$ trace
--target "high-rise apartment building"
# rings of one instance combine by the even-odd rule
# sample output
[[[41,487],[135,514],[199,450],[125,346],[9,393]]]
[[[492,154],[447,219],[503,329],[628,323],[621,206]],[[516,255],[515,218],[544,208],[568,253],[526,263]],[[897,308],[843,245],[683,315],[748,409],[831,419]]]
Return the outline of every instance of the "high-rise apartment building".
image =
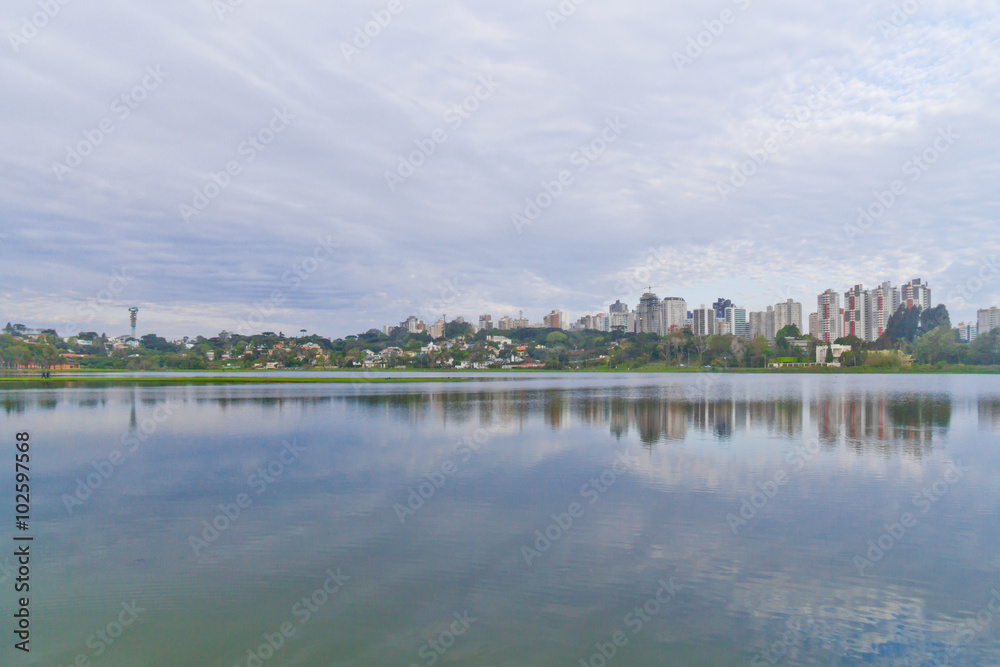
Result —
[[[733,305],[732,301],[728,299],[720,298],[713,304],[712,307],[715,313],[717,319],[725,319],[725,309]]]
[[[613,312],[609,314],[610,324],[610,328],[613,330],[620,327],[622,331],[631,333],[633,325],[633,319],[631,314],[627,310],[623,312]]]
[[[983,335],[999,327],[1000,327],[1000,310],[996,307],[992,307],[988,309],[979,309],[977,315],[977,335]]]
[[[729,333],[734,336],[746,339],[750,339],[750,325],[748,320],[746,307],[730,306],[726,308],[724,321],[728,324]]]
[[[702,307],[693,311],[693,334],[697,336],[703,336],[714,335],[716,332],[716,316],[714,308],[708,308],[703,305]]]
[[[911,308],[917,306],[924,310],[931,309],[931,290],[927,284],[922,282],[920,278],[915,278],[901,287],[901,304]]]
[[[555,309],[543,318],[545,328],[568,329],[570,324],[567,312],[566,311]]]
[[[775,334],[786,326],[792,325],[796,326],[801,333],[803,329],[802,322],[802,304],[790,298],[783,302],[779,303],[774,306],[774,321]]]
[[[886,280],[881,285],[870,292],[869,303],[869,321],[870,331],[868,341],[874,341],[883,335],[887,328],[889,320],[899,307],[900,303],[899,291]]]
[[[818,296],[817,327],[816,337],[823,342],[831,343],[843,336],[843,315],[840,306],[839,294],[834,289],[829,289]]]
[[[960,341],[966,342],[970,342],[974,341],[978,334],[978,328],[977,324],[967,323],[959,323],[957,328]]]
[[[818,337],[818,313],[811,313],[809,316],[809,335],[814,337]]]
[[[660,334],[662,325],[661,307],[661,303],[658,297],[654,293],[648,292],[643,294],[635,311],[636,323],[636,333],[647,333]]]
[[[428,331],[433,340],[434,339],[443,338],[445,335],[445,320],[442,318],[437,321],[428,328]]]
[[[619,300],[615,300],[617,301],[609,307],[609,314],[615,314],[628,313],[630,308]]]
[[[410,333],[418,333],[424,331],[425,327],[424,323],[415,316],[411,315],[404,321],[400,323],[401,327],[406,329]]]
[[[663,322],[662,330],[664,334],[669,332],[673,328],[682,328],[686,325],[687,315],[687,305],[685,299],[678,297],[666,297],[661,303],[661,310]]]
[[[871,323],[870,319],[871,311],[870,300],[871,294],[859,283],[846,292],[844,296],[844,323],[843,336],[854,336],[864,341],[872,341]]]
[[[484,314],[479,317],[479,324],[478,326],[479,330],[489,330],[494,329],[495,323],[494,323],[490,314]]]

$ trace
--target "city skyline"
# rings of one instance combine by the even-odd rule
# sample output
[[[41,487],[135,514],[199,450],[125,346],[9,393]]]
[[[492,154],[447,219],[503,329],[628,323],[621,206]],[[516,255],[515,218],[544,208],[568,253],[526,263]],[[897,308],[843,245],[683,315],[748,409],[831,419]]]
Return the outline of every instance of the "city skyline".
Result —
[[[444,337],[446,322],[467,322],[477,330],[513,330],[523,328],[593,329],[607,331],[620,327],[627,332],[665,334],[672,329],[689,328],[696,335],[728,334],[750,339],[762,334],[770,341],[786,325],[795,324],[803,335],[812,335],[828,342],[853,335],[868,342],[876,341],[885,331],[889,319],[901,305],[918,306],[926,310],[935,306],[930,285],[921,278],[914,278],[897,287],[887,280],[868,290],[861,282],[841,294],[831,288],[817,295],[817,311],[811,313],[802,303],[790,298],[757,311],[720,296],[712,305],[689,306],[683,296],[658,297],[649,285],[633,310],[619,299],[601,312],[577,316],[557,307],[535,322],[519,310],[516,318],[505,314],[494,319],[492,312],[470,317],[460,314],[449,318],[445,312],[434,322],[425,322],[421,316],[412,314],[397,324],[392,323],[372,328],[388,333],[397,326],[414,333],[427,331],[434,339]],[[976,307],[974,317],[961,321],[951,320],[961,339],[970,342],[980,333],[1000,326],[1000,309],[996,306]],[[228,333],[247,335],[263,333],[266,329],[254,330],[247,320]],[[128,307],[130,327],[134,338],[138,307]],[[72,330],[55,330],[66,339],[85,330],[75,326]],[[822,314],[827,303],[835,314],[828,323]],[[27,328],[36,331],[55,327],[33,326]],[[119,334],[110,334],[114,337],[126,337]]]
[[[610,331],[621,326],[625,332],[665,334],[674,329],[689,328],[695,336],[725,334],[751,339],[761,335],[772,341],[786,325],[795,325],[802,335],[811,335],[829,343],[843,337],[854,336],[866,342],[875,342],[885,333],[890,317],[902,306],[927,310],[935,307],[930,284],[920,278],[914,278],[898,287],[886,280],[872,289],[865,289],[863,284],[856,284],[841,295],[831,288],[817,295],[817,312],[803,311],[803,304],[790,298],[756,312],[721,297],[710,307],[705,304],[689,310],[683,297],[659,297],[648,288],[639,299],[635,309],[618,300],[603,312],[573,318],[564,310],[554,309],[540,321],[533,322],[520,311],[517,319],[504,315],[494,320],[492,312],[468,320],[461,314],[452,319],[473,325],[474,330],[511,330],[531,327]],[[992,306],[977,309],[975,319],[969,322],[951,322],[962,341],[972,341],[979,334],[1000,326],[1000,309]],[[427,331],[434,338],[444,337],[445,321],[444,315],[431,326],[416,316],[412,315],[398,325],[388,324],[380,328],[386,335],[398,326],[412,333]]]

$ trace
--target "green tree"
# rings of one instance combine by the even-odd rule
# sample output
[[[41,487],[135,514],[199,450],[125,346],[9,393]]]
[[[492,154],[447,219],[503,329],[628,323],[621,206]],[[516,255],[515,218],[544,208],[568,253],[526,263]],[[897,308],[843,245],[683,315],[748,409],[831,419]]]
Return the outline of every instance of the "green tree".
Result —
[[[961,351],[956,330],[951,329],[950,324],[944,324],[918,338],[913,348],[914,357],[919,362],[933,365],[940,362],[949,362],[954,363],[958,361]]]
[[[875,349],[891,349],[900,341],[913,342],[920,333],[920,313],[921,309],[917,306],[911,308],[902,304],[890,318],[886,326],[886,330],[873,347]]]
[[[967,354],[969,362],[978,365],[1000,365],[1000,328],[996,328],[986,333],[979,335],[973,342],[969,344]]]
[[[950,317],[945,304],[940,304],[933,308],[920,312],[919,321],[920,319],[919,334],[922,335],[928,333],[942,326],[951,327]]]
[[[559,331],[554,331],[546,335],[545,340],[545,344],[548,346],[555,346],[562,343],[565,343],[570,339],[566,334]]]
[[[783,327],[776,334],[776,339],[781,338],[788,338],[797,339],[801,337],[801,333],[797,325],[793,324],[790,324]]]
[[[761,335],[751,340],[748,347],[748,362],[750,366],[757,367],[765,367],[769,356],[774,355],[765,336]]]

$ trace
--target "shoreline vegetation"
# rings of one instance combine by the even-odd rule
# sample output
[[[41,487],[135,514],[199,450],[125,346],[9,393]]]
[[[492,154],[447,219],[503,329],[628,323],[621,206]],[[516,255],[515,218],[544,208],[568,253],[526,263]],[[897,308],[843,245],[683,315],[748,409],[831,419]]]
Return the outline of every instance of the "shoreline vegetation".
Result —
[[[468,380],[470,371],[498,378],[540,371],[560,372],[697,373],[709,372],[810,374],[871,373],[985,374],[1000,372],[1000,327],[980,333],[971,343],[960,339],[943,304],[927,310],[902,306],[889,320],[885,332],[874,342],[847,335],[828,342],[802,333],[792,324],[774,333],[773,341],[762,335],[749,339],[728,334],[694,335],[690,328],[672,329],[666,334],[625,332],[622,326],[611,330],[540,328],[474,330],[468,322],[447,322],[434,339],[427,331],[413,331],[401,326],[386,332],[374,330],[333,340],[301,330],[298,336],[272,332],[244,335],[223,331],[210,339],[200,336],[170,341],[150,332],[138,338],[85,332],[61,338],[55,330],[31,330],[21,324],[8,324],[0,335],[0,388],[32,382],[201,384],[326,382],[331,383],[389,383]],[[126,373],[166,373],[161,377],[126,377]],[[316,375],[316,371],[341,371],[336,377]],[[396,371],[410,372],[412,377],[391,376]],[[189,372],[189,377],[176,376],[172,372]],[[213,371],[215,376],[195,375]]]

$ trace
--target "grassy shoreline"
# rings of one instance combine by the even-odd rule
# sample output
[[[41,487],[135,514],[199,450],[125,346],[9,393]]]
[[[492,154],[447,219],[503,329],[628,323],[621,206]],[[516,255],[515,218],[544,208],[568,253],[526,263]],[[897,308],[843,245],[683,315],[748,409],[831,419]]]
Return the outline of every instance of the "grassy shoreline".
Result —
[[[645,374],[700,373],[765,374],[826,374],[843,375],[898,374],[971,375],[1000,374],[1000,366],[947,366],[939,367],[917,366],[896,369],[869,367],[844,368],[828,367],[762,368],[711,368],[681,367],[650,364],[640,368],[610,369],[606,366],[556,371],[533,369],[448,370],[412,369],[403,372],[427,374],[423,377],[390,377],[371,374],[365,371],[343,370],[348,374],[357,373],[358,377],[318,377],[314,374],[321,371],[293,371],[302,374],[294,376],[249,376],[245,370],[219,371],[222,375],[196,376],[123,377],[127,374],[143,373],[128,370],[74,371],[66,374],[56,373],[47,379],[34,376],[0,377],[0,390],[23,388],[67,388],[101,386],[136,386],[291,384],[397,384],[439,382],[465,382],[477,379],[470,373],[485,373],[499,377],[536,374],[540,372],[567,375],[602,373]],[[103,377],[87,376],[95,373],[112,374]],[[158,373],[171,373],[171,371],[154,371]],[[380,371],[386,373],[401,371]]]
[[[97,387],[104,386],[136,386],[231,385],[272,384],[386,384],[442,382],[467,382],[473,378],[440,377],[436,378],[374,378],[370,377],[348,378],[298,377],[230,377],[224,376],[202,377],[88,377],[55,375],[47,379],[35,377],[0,378],[0,389]]]

